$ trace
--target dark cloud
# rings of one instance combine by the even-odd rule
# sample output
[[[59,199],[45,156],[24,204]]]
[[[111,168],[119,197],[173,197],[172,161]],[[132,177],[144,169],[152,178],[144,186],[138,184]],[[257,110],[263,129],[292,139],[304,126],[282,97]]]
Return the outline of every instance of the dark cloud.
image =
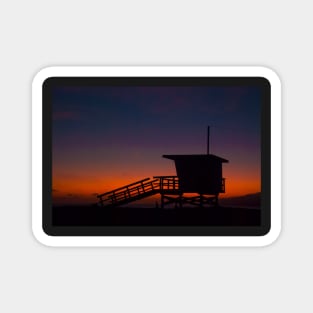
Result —
[[[80,115],[75,111],[55,111],[57,112],[53,112],[53,119],[56,120],[78,120],[80,119]]]

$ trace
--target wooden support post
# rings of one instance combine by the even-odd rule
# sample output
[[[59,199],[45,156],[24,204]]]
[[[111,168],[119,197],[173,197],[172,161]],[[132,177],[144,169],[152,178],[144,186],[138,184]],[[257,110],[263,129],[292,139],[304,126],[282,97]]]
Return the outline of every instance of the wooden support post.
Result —
[[[183,194],[179,194],[179,207],[182,208],[182,201],[183,199],[182,198]]]
[[[200,207],[203,207],[203,194],[200,194],[200,200],[199,198],[200,203]]]

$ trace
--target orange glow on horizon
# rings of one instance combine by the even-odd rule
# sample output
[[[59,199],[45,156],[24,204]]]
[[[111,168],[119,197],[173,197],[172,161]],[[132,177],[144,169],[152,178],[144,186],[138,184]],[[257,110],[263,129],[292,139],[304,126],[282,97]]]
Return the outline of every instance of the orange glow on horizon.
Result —
[[[98,199],[96,195],[118,188],[148,177],[152,178],[154,175],[143,175],[147,173],[143,173],[142,175],[131,176],[127,177],[102,176],[90,175],[86,177],[83,175],[69,175],[53,178],[53,202],[56,204],[64,203],[65,204],[73,204],[77,203],[88,204],[96,203]],[[226,192],[219,194],[221,198],[240,196],[260,192],[261,188],[261,184],[259,175],[240,175],[235,171],[229,171],[226,176]],[[153,203],[159,198],[159,194],[146,199],[146,202]],[[175,175],[175,171],[171,173],[167,173],[167,175]],[[155,171],[150,171],[150,173],[155,173]]]
[[[155,161],[150,159],[148,163],[140,162],[136,162],[118,162],[110,166],[104,163],[94,163],[90,162],[82,167],[78,167],[74,162],[66,165],[60,164],[53,167],[53,203],[57,205],[66,204],[90,204],[98,202],[97,194],[101,194],[149,177],[158,176],[165,176],[176,175],[174,162],[164,161],[153,165],[149,162]],[[241,196],[256,193],[261,191],[261,172],[259,167],[255,165],[248,165],[244,163],[235,162],[237,163],[228,163],[223,165],[223,176],[226,180],[225,185],[226,192],[220,195],[221,198]],[[150,203],[154,203],[159,196],[157,195],[144,200]]]

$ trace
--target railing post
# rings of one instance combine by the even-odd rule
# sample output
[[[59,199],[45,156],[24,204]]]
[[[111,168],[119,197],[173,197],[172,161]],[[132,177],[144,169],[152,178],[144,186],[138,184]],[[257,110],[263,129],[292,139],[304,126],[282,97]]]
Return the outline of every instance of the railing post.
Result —
[[[141,185],[143,192],[144,194],[145,192],[144,185],[142,181],[141,184]]]
[[[103,208],[103,201],[102,196],[98,197],[100,198],[100,203]]]
[[[112,197],[112,203],[116,202],[116,197],[115,192],[113,192]]]

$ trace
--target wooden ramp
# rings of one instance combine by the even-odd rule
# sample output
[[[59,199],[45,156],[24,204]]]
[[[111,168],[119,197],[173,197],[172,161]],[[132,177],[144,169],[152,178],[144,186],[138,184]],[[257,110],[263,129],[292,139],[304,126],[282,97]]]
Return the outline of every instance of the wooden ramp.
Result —
[[[142,199],[153,195],[158,193],[165,194],[180,194],[179,188],[178,177],[176,176],[156,176],[152,178],[154,179],[146,178],[102,194],[98,195],[99,200],[99,204],[104,207],[112,207],[119,206]]]

